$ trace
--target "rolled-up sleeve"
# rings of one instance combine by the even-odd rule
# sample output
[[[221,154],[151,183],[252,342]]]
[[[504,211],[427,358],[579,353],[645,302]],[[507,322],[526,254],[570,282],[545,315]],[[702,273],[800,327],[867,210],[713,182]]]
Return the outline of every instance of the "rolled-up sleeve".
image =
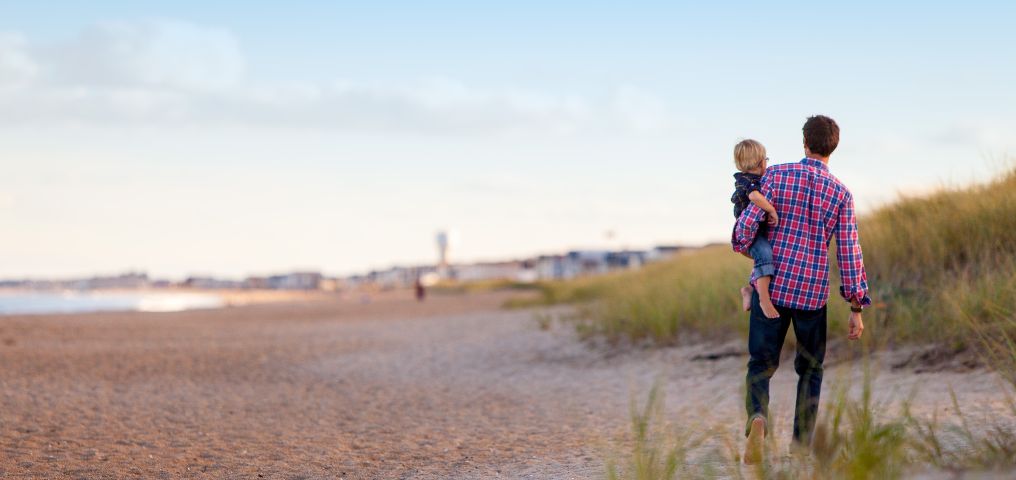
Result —
[[[732,235],[732,244],[734,251],[741,253],[746,253],[749,249],[757,233],[760,222],[764,216],[765,212],[757,206],[751,203],[741,214],[737,220]]]
[[[839,208],[836,232],[837,252],[837,257],[842,283],[840,289],[841,296],[848,302],[855,300],[861,305],[866,306],[872,304],[868,294],[868,287],[859,238],[852,196],[848,195]]]

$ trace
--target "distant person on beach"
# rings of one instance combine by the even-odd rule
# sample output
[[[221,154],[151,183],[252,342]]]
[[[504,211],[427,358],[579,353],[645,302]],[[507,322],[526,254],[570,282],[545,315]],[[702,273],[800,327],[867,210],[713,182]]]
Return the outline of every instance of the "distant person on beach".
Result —
[[[860,339],[863,330],[862,309],[871,304],[858,236],[853,198],[849,190],[829,172],[829,158],[839,143],[839,127],[833,119],[819,114],[807,119],[803,127],[804,159],[796,163],[769,166],[760,180],[760,193],[774,206],[779,218],[778,225],[765,232],[772,247],[774,271],[769,293],[779,318],[767,318],[760,303],[758,271],[752,274],[756,291],[751,298],[748,350],[750,356],[746,381],[747,443],[744,458],[745,463],[757,463],[762,460],[764,441],[769,419],[769,382],[779,363],[780,354],[787,331],[793,325],[796,341],[795,370],[799,376],[797,391],[792,446],[795,450],[808,449],[812,438],[820,397],[827,332],[828,246],[834,237],[842,284],[838,292],[850,305],[847,339]],[[755,242],[766,212],[752,202],[742,211],[732,234],[732,244],[735,251],[745,254]]]
[[[754,262],[754,268],[751,275],[757,285],[760,304],[764,314],[770,318],[778,318],[779,314],[770,299],[769,286],[774,273],[772,248],[766,236],[767,227],[774,227],[778,225],[778,215],[774,207],[760,192],[760,181],[767,167],[768,158],[765,147],[757,140],[747,139],[735,144],[734,153],[735,166],[740,171],[734,174],[735,190],[731,197],[731,201],[734,205],[734,215],[736,220],[751,202],[765,212],[766,223],[760,226],[753,242],[747,251]],[[741,288],[742,302],[744,311],[750,310],[753,288],[749,280],[749,284]]]
[[[425,287],[422,282],[420,278],[417,278],[414,285],[415,297],[417,301],[421,302],[425,300],[426,292]]]

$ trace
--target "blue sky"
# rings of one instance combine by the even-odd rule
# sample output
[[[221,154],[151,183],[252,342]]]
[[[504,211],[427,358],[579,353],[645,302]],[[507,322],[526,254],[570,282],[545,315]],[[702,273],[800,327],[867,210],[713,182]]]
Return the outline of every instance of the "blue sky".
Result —
[[[0,276],[70,275],[138,268],[162,275],[262,273],[307,267],[343,274],[400,263],[434,260],[433,232],[446,226],[460,231],[454,260],[496,259],[572,248],[722,241],[730,234],[730,150],[741,137],[759,138],[775,163],[800,159],[800,126],[807,115],[824,112],[840,121],[844,136],[831,168],[854,191],[862,211],[906,193],[989,178],[1016,145],[1014,6],[1005,2],[923,3],[782,4],[637,2],[516,2],[496,6],[470,2],[287,2],[283,4],[97,1],[6,4],[0,7],[0,152],[7,173],[0,180],[0,222],[8,227],[0,257]],[[618,232],[615,240],[604,239],[606,229]]]

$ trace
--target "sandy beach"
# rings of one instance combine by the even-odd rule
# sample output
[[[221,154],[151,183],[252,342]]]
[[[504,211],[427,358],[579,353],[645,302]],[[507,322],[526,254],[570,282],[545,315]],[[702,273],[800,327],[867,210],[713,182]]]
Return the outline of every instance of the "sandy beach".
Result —
[[[745,359],[737,342],[608,354],[576,340],[571,326],[556,323],[548,330],[540,329],[532,310],[500,310],[509,293],[433,296],[421,305],[404,293],[390,293],[363,304],[360,298],[321,297],[301,302],[279,302],[175,313],[101,313],[55,316],[0,317],[0,478],[600,478],[612,446],[626,435],[630,399],[643,396],[655,380],[665,382],[667,416],[671,421],[720,425],[725,438],[737,439],[743,418],[741,393]],[[922,415],[950,416],[949,390],[953,388],[967,414],[987,422],[1006,414],[1005,390],[994,375],[982,370],[949,369],[933,373],[879,367],[876,385],[879,398],[897,400],[916,392],[915,409]],[[795,376],[787,361],[773,380],[775,431],[788,433]],[[857,381],[860,364],[830,357],[826,387]],[[568,312],[559,307],[545,312],[551,315]]]

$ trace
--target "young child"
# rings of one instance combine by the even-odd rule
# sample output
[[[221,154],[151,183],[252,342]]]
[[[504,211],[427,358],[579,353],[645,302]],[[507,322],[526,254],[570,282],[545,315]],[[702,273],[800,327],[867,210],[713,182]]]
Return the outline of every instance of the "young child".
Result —
[[[739,172],[734,174],[735,182],[735,190],[730,200],[734,205],[734,215],[736,219],[748,205],[750,201],[766,212],[768,226],[775,227],[778,223],[778,216],[774,207],[760,192],[760,180],[766,169],[768,159],[765,148],[759,141],[747,139],[738,143],[734,149],[735,164]],[[769,288],[774,271],[772,248],[766,236],[766,225],[762,224],[759,228],[749,252],[755,263],[754,267],[758,272],[756,283],[761,308],[766,317],[778,318],[779,314],[770,299]],[[750,310],[752,287],[748,285],[741,288],[744,311]]]

